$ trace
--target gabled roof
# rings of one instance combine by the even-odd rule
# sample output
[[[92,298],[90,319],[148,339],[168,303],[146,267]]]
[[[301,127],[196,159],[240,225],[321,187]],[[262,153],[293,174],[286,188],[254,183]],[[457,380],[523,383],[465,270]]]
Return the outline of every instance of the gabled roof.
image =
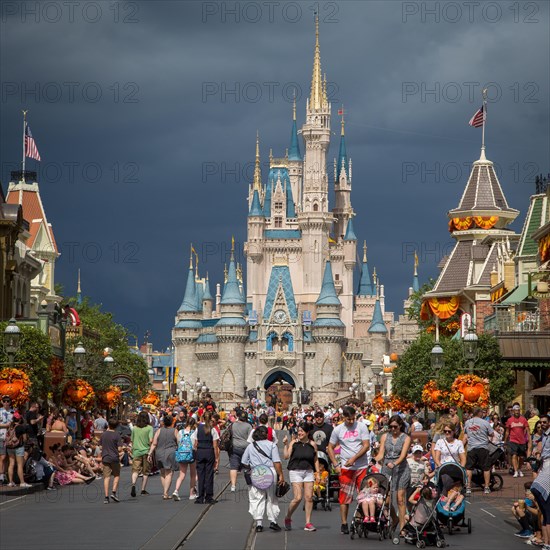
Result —
[[[381,309],[380,300],[377,298],[374,309],[372,321],[370,326],[368,330],[369,333],[387,333],[387,328],[384,322],[382,313]]]
[[[273,266],[272,268],[266,296],[265,306],[263,312],[263,319],[270,319],[272,311],[280,289],[282,289],[290,317],[293,321],[297,319],[297,310],[289,267],[287,266]]]
[[[273,191],[275,190],[277,183],[280,179],[282,188],[286,196],[286,218],[296,218],[295,206],[293,198],[292,191],[288,169],[285,167],[274,167],[270,169],[266,190],[266,193],[264,198],[263,213],[264,217],[271,217],[271,207]]]
[[[340,306],[341,304],[336,292],[334,284],[333,277],[332,269],[330,260],[326,260],[325,267],[321,289],[319,296],[316,302],[316,305],[335,305]]]
[[[28,221],[30,237],[27,242],[27,246],[32,249],[39,231],[43,227],[52,250],[57,254],[59,254],[52,227],[48,222],[42,203],[37,184],[32,184],[20,183],[9,189],[6,203],[16,205],[21,203],[23,210],[23,218]]]

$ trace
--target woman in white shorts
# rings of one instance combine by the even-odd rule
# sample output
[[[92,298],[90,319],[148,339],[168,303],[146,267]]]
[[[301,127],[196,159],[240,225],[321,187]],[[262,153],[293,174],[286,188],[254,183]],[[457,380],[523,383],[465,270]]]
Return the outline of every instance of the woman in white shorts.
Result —
[[[289,505],[285,521],[285,529],[289,531],[292,527],[291,516],[301,502],[304,495],[305,501],[305,531],[315,531],[316,529],[311,522],[311,515],[313,507],[313,483],[319,479],[319,464],[316,445],[310,438],[314,425],[304,422],[299,425],[296,436],[289,442],[287,437],[283,438],[285,459],[289,459],[288,466],[290,480],[293,490],[293,498]]]

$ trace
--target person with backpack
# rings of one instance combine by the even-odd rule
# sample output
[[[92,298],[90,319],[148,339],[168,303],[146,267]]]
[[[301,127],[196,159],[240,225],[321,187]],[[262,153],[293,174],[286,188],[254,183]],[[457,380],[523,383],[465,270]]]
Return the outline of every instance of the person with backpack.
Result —
[[[214,504],[218,502],[214,498],[214,472],[218,468],[219,460],[219,449],[218,445],[219,435],[212,425],[212,415],[208,412],[204,412],[201,422],[191,437],[196,458],[197,466],[198,488],[198,495],[194,504]]]
[[[259,425],[255,429],[251,431],[247,440],[248,444],[253,443],[253,434],[255,430],[261,426],[268,428],[268,433],[267,437],[268,441],[274,442],[277,446],[278,440],[276,432],[271,426],[268,426],[268,415],[265,413],[261,413],[258,419]]]
[[[229,456],[231,492],[235,492],[238,473],[242,468],[241,459],[248,444],[248,437],[253,428],[248,422],[248,414],[246,410],[242,409],[238,416],[238,420],[233,423],[231,427],[231,450],[228,454]]]
[[[30,484],[25,483],[24,478],[25,450],[25,442],[28,436],[28,425],[24,424],[22,416],[16,412],[7,430],[6,435],[5,444],[9,461],[8,468],[9,487],[15,487],[14,476],[14,471],[17,463],[17,473],[21,488],[30,488]]]
[[[170,415],[164,415],[162,420],[163,426],[156,431],[148,455],[148,460],[152,461],[152,456],[154,451],[157,463],[160,469],[161,481],[163,489],[163,499],[166,500],[172,499],[169,493],[172,480],[172,476],[176,465],[175,454],[178,446],[176,438],[176,433],[172,425],[174,418]]]
[[[174,501],[180,501],[179,490],[186,476],[188,468],[190,469],[190,493],[189,500],[195,500],[197,497],[196,485],[197,479],[197,473],[195,459],[195,454],[193,449],[192,436],[196,429],[196,422],[194,418],[189,417],[186,426],[181,429],[176,431],[178,446],[175,457],[179,467],[179,475],[176,481],[175,490],[172,495]]]

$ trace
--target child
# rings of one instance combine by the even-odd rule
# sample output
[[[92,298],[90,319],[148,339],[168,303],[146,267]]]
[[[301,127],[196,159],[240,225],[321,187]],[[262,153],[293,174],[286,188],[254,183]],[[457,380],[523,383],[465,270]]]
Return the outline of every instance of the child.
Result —
[[[446,511],[454,511],[459,508],[460,505],[464,499],[464,495],[462,494],[462,490],[463,486],[461,481],[455,481],[449,490],[446,499],[446,504],[442,507]]]
[[[358,493],[357,500],[361,505],[364,516],[363,523],[376,523],[375,514],[376,505],[382,505],[384,498],[380,491],[379,485],[377,479],[370,479],[367,483],[364,489],[363,489]]]
[[[321,500],[321,495],[322,491],[326,489],[328,481],[329,473],[326,469],[325,464],[321,461],[319,461],[319,472],[320,474],[318,483],[314,483],[313,489],[317,498]]]
[[[410,522],[410,526],[420,527],[424,525],[428,519],[430,514],[430,510],[427,504],[434,499],[434,493],[431,487],[426,485],[424,485],[415,489],[415,490],[409,499],[409,503],[416,506]],[[420,502],[421,498],[424,502],[424,505]]]

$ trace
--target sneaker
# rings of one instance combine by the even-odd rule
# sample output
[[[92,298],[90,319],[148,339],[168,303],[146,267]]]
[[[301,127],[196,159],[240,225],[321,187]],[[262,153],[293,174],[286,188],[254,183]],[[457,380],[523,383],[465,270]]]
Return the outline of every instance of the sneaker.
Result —
[[[517,478],[519,474],[518,471],[515,471],[513,475],[514,478]]]
[[[345,535],[349,535],[349,529],[347,524],[342,524],[341,527],[341,533]]]
[[[181,500],[179,495],[177,491],[174,491],[174,493],[172,495],[173,500],[175,501],[179,501]]]
[[[274,531],[281,531],[281,527],[276,523],[275,522],[271,522],[269,526],[270,529]]]
[[[14,487],[17,485],[13,482],[9,482],[8,485],[8,487]]]
[[[136,497],[136,490],[135,485],[132,485],[131,490],[131,495],[132,497]]]
[[[290,531],[292,528],[292,520],[288,518],[285,518],[284,521],[285,530]]]
[[[234,493],[236,492],[236,488],[235,486],[231,486],[230,492]]]
[[[471,488],[467,487],[466,490],[465,495],[467,496],[471,496],[472,493]]]
[[[23,483],[22,483],[18,486],[21,488],[29,488],[33,486],[31,484]]]
[[[519,473],[519,477],[524,477],[524,473],[520,470],[517,472]]]
[[[263,526],[261,525],[256,525],[255,530],[258,533],[263,531]]]
[[[316,529],[312,523],[307,523],[304,528],[305,531],[316,531]]]
[[[111,498],[114,502],[119,503],[120,501],[116,492],[112,492],[111,494]]]
[[[189,499],[190,500],[196,500],[198,495],[196,495],[198,494],[194,492],[190,494]]]
[[[144,490],[142,490],[140,494],[143,495],[149,495],[150,493],[148,491]]]
[[[109,504],[109,498],[107,495],[104,499],[103,503],[105,504]]]
[[[51,487],[48,486],[46,489],[48,491],[55,491],[58,490],[54,487],[53,486]]]
[[[528,530],[521,530],[514,534],[514,535],[520,538],[524,538],[529,539],[533,534],[533,532]]]
[[[366,524],[369,523],[370,523],[370,518],[369,516],[365,516],[363,519],[362,523]]]
[[[486,495],[491,493],[491,489],[489,487],[485,487],[484,490],[484,494]]]

